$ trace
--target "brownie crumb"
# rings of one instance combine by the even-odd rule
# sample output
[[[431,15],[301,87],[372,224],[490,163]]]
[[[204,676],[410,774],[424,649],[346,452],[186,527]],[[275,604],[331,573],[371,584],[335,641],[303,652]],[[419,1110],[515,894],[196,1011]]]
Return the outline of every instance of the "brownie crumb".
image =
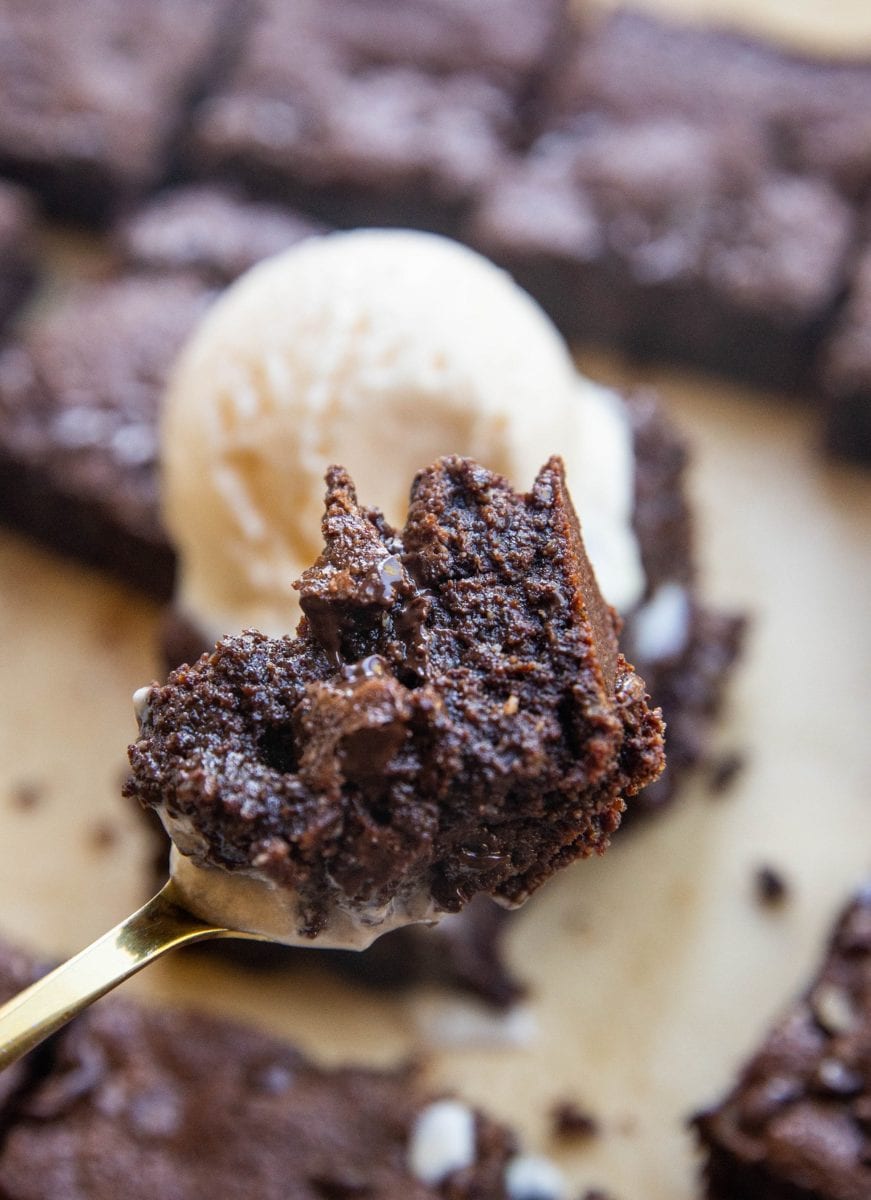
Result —
[[[786,899],[789,891],[787,883],[779,871],[768,865],[763,865],[757,869],[755,876],[755,886],[756,898],[761,905],[771,907],[781,905]]]
[[[708,790],[711,795],[718,798],[727,794],[733,787],[738,778],[745,769],[747,764],[745,755],[738,751],[728,751],[719,756],[710,763],[708,775]]]
[[[586,1140],[597,1136],[600,1131],[599,1121],[589,1112],[572,1100],[564,1100],[556,1103],[551,1110],[552,1136],[561,1140]]]
[[[20,781],[12,786],[9,797],[11,806],[21,811],[27,811],[35,809],[44,798],[45,794],[45,786],[35,781]]]
[[[108,820],[101,820],[92,824],[89,833],[89,842],[96,851],[103,852],[108,850],[117,844],[119,836],[118,828]]]
[[[594,1188],[583,1193],[580,1200],[615,1200],[612,1194],[600,1189]]]

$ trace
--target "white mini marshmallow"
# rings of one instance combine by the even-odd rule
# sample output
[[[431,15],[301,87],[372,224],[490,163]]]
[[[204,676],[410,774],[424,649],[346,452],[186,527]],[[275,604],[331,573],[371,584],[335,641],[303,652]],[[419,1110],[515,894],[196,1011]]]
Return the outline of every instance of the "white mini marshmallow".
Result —
[[[451,1100],[441,1100],[433,1103],[419,1113],[413,1126],[408,1154],[409,1166],[414,1176],[426,1185],[437,1186],[453,1173],[471,1166],[475,1160],[475,1124],[473,1112],[464,1104]]]

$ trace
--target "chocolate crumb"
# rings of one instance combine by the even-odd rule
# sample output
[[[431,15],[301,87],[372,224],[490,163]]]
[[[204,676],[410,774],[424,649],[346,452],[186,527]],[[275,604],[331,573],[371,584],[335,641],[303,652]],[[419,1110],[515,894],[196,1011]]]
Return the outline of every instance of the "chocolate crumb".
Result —
[[[22,811],[28,811],[36,808],[45,795],[45,786],[35,781],[22,781],[13,785],[10,794],[10,802],[12,806]]]
[[[613,1195],[601,1189],[596,1188],[585,1191],[581,1196],[581,1200],[614,1200]]]
[[[92,824],[89,833],[89,842],[96,851],[105,851],[113,847],[118,841],[118,830],[112,823],[106,820],[101,820]]]
[[[734,750],[723,753],[710,763],[708,775],[708,790],[711,795],[719,798],[728,793],[746,767],[746,757],[743,753]]]
[[[597,1136],[601,1130],[598,1120],[590,1113],[571,1100],[564,1100],[555,1103],[551,1110],[552,1136],[561,1140],[586,1140]]]
[[[788,894],[788,887],[782,875],[771,866],[764,865],[757,869],[755,877],[755,889],[758,902],[765,906],[777,906],[784,902]]]

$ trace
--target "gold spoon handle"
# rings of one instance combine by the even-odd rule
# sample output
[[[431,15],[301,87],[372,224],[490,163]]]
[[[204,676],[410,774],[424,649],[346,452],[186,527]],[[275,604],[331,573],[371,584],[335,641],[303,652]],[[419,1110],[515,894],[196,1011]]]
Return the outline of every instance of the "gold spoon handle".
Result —
[[[156,958],[179,946],[214,937],[239,936],[235,932],[201,920],[188,912],[180,902],[174,885],[171,880],[144,906],[78,954],[27,988],[0,1008],[0,1070],[10,1065],[40,1043],[90,1004]]]

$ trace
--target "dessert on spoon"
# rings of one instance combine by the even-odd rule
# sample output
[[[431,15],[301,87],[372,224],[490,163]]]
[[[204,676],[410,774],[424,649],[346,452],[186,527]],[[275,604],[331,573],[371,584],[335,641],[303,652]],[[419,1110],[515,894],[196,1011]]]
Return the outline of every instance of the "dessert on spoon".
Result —
[[[219,641],[214,651],[137,694],[141,736],[130,748],[132,774],[125,792],[157,810],[174,842],[172,881],[138,913],[0,1010],[0,1067],[32,1047],[85,1005],[165,951],[195,939],[235,936],[358,949],[399,924],[436,921],[483,892],[510,906],[521,903],[561,866],[606,848],[628,798],[658,776],[664,763],[661,717],[649,706],[643,683],[618,651],[618,617],[601,597],[558,457],[547,461],[527,495],[470,459],[448,457],[417,474],[404,529],[393,530],[379,511],[360,507],[348,472],[337,466],[328,471],[323,553],[298,583],[303,616],[296,637],[270,638],[253,630]]]

